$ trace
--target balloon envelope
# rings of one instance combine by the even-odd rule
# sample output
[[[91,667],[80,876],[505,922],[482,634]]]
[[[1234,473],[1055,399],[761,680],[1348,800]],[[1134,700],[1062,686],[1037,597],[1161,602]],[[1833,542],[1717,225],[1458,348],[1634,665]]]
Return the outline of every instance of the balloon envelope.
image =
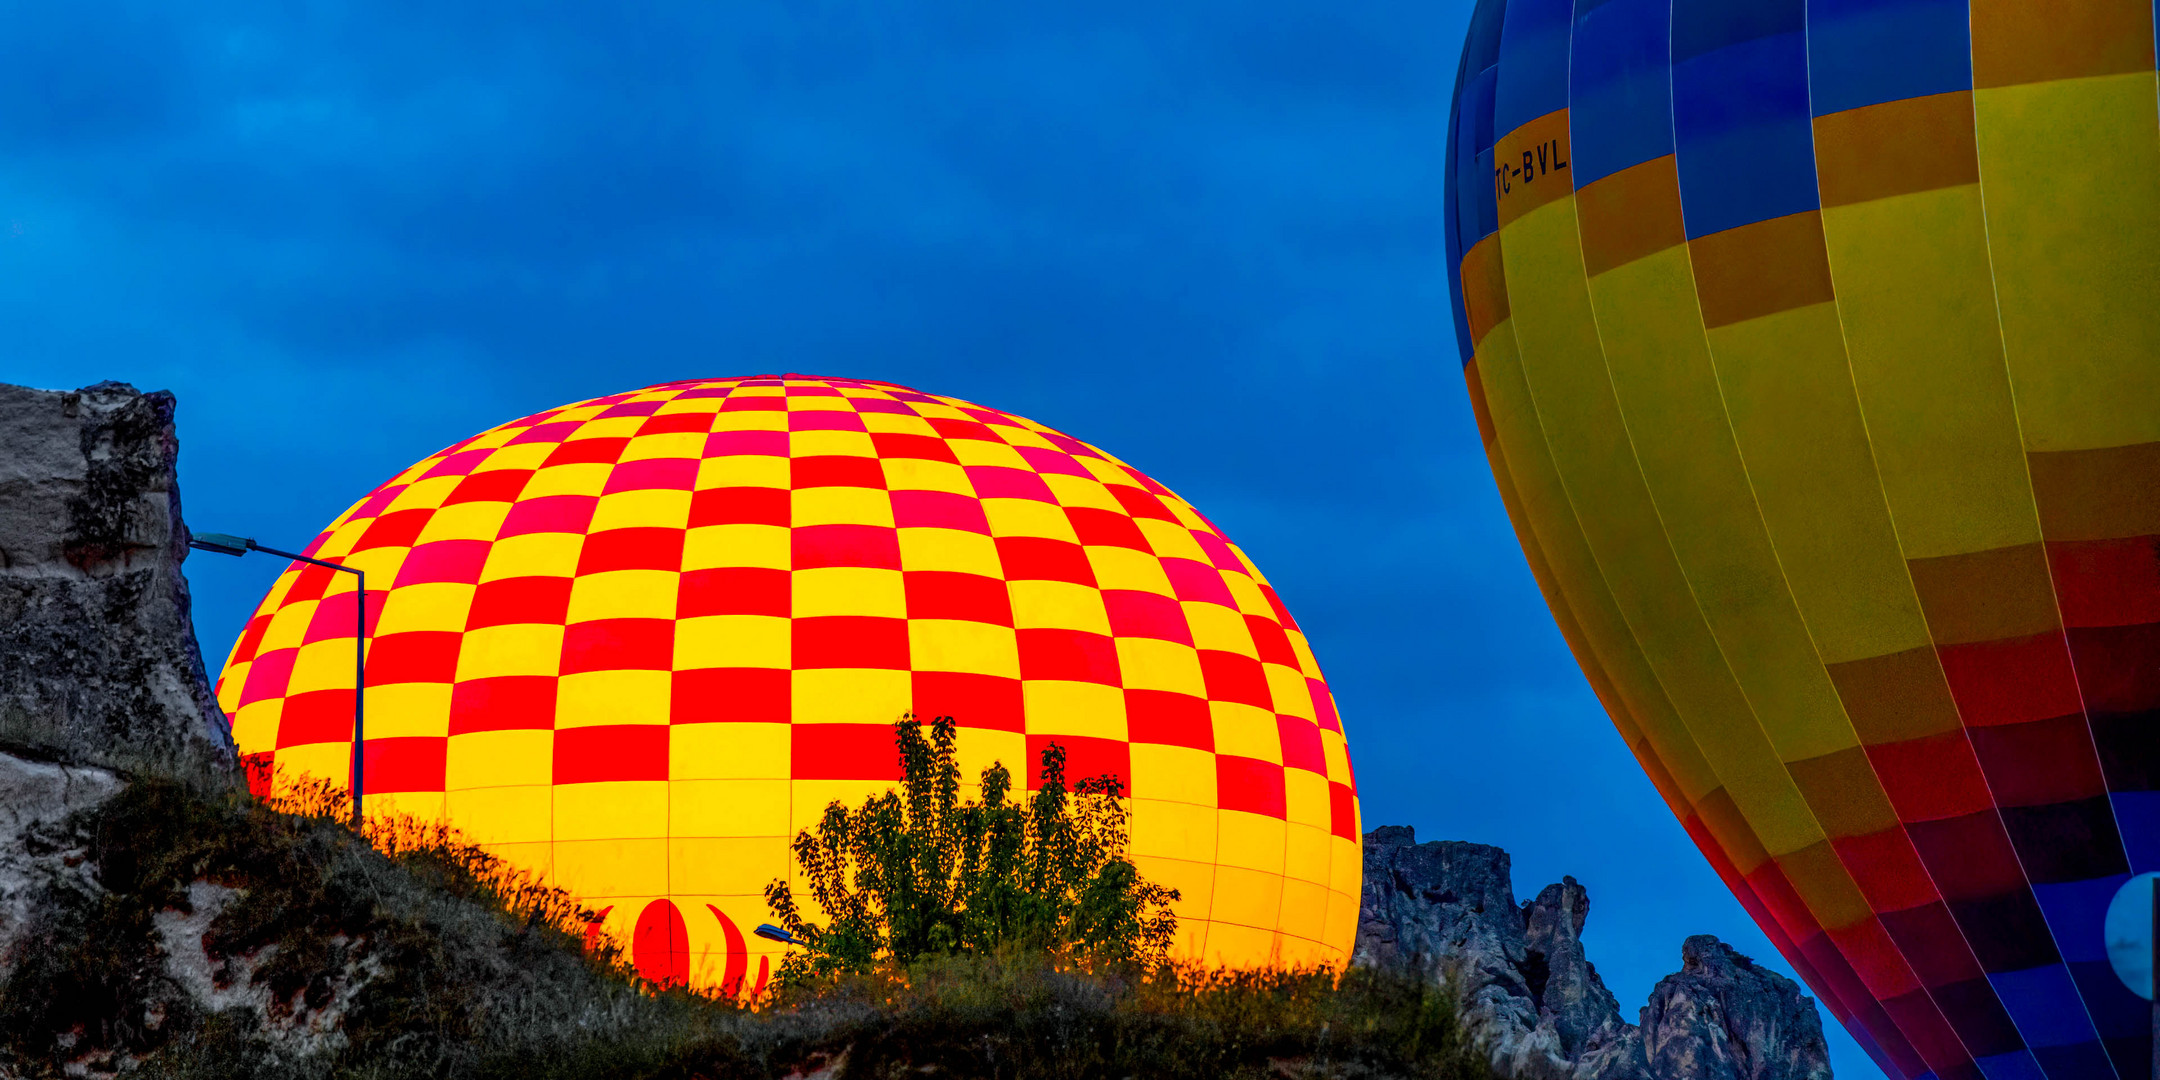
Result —
[[[1534,574],[1584,671],[1655,785],[1733,890],[1828,1007],[1894,1077],[2145,1076],[2151,1015],[2110,969],[2105,925],[2108,903],[2131,873],[2160,869],[2160,232],[2160,145],[2150,0],[1575,0],[1480,0],[1472,20],[1451,114],[1446,224],[1457,333],[1489,463]]]
[[[490,849],[547,875],[588,903],[654,981],[754,989],[750,955],[769,960],[785,947],[760,936],[766,883],[792,873],[787,841],[837,799],[855,803],[899,779],[892,724],[905,713],[956,718],[964,780],[997,759],[1031,783],[1046,744],[1065,747],[1069,781],[1113,772],[1131,795],[1131,853],[1144,876],[1180,890],[1180,948],[1190,956],[1237,964],[1342,962],[1352,945],[1360,890],[1360,830],[1347,750],[1328,689],[1301,632],[1257,568],[1207,520],[1166,488],[1096,448],[1021,417],[888,384],[789,375],[672,383],[573,404],[501,425],[425,458],[366,496],[315,539],[306,554],[363,568],[369,583],[365,789],[368,808],[444,817]],[[351,744],[353,576],[295,564],[274,585],[232,652],[218,690],[249,761],[346,783]]]

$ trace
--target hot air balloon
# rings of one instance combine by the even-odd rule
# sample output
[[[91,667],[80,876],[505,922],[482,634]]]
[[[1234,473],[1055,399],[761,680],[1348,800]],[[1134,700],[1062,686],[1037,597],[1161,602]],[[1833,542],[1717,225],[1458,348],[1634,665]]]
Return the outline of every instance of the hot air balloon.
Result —
[[[1541,591],[1596,693],[1673,812],[1787,959],[1890,1076],[1995,1080],[2146,1075],[2150,1008],[2110,972],[2102,924],[2111,899],[2132,873],[2160,869],[2160,148],[2151,0],[1479,0],[1456,81],[1446,180],[1448,259],[1465,377],[1495,480]]]
[[[1071,778],[1117,773],[1131,797],[1131,853],[1143,875],[1181,891],[1179,949],[1189,957],[1234,964],[1342,962],[1354,936],[1362,869],[1356,795],[1334,701],[1301,631],[1259,571],[1214,525],[1161,484],[1091,445],[1012,414],[885,383],[791,375],[676,382],[579,402],[502,424],[426,457],[362,498],[314,539],[305,554],[365,569],[368,579],[366,809],[443,818],[514,863],[543,873],[590,905],[648,978],[728,991],[753,990],[780,945],[741,932],[770,918],[761,890],[792,870],[786,843],[836,799],[857,802],[900,778],[891,725],[904,714],[954,716],[967,777],[996,760],[1028,778],[1047,743],[1065,748]],[[259,776],[348,779],[357,594],[347,574],[295,564],[275,582],[233,649],[218,686],[240,750]]]

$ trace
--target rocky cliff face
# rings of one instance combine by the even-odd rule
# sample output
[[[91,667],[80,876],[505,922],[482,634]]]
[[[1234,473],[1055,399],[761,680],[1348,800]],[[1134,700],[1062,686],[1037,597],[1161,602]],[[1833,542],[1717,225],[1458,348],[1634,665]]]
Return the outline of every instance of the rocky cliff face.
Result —
[[[233,758],[224,718],[212,699],[191,621],[188,588],[180,567],[188,548],[179,508],[173,397],[110,382],[67,393],[0,385],[0,975],[13,966],[12,948],[53,893],[96,889],[96,866],[62,826],[73,814],[102,804],[121,788],[124,774],[146,771],[216,784],[232,778]]]
[[[1659,982],[1636,1025],[1622,1021],[1617,1002],[1584,954],[1581,936],[1589,911],[1588,892],[1571,877],[1545,888],[1529,904],[1516,904],[1507,853],[1497,847],[1454,841],[1418,843],[1408,827],[1382,827],[1366,835],[1363,902],[1354,964],[1407,968],[1455,981],[1465,1020],[1486,1046],[1496,1072],[1523,1080],[1830,1080],[1827,1048],[1814,1004],[1792,981],[1758,966],[1712,936],[1689,937],[1682,950],[1683,969]]]
[[[218,772],[233,768],[227,726],[210,693],[190,616],[190,598],[180,566],[188,551],[177,486],[173,396],[109,382],[67,393],[0,385],[0,745],[75,765]]]

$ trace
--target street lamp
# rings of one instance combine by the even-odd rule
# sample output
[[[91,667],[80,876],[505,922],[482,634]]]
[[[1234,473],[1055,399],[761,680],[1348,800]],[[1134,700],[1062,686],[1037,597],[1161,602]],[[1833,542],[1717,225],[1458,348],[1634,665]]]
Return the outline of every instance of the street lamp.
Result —
[[[364,672],[367,634],[365,574],[360,569],[260,545],[252,539],[217,533],[201,533],[191,535],[190,546],[195,549],[240,557],[253,550],[291,560],[355,575],[357,580],[355,691],[351,769],[352,807],[351,822],[356,831],[361,827],[364,765]]]
[[[788,944],[797,945],[808,948],[809,944],[794,936],[784,928],[768,923],[762,923],[755,928],[754,932],[756,936]]]

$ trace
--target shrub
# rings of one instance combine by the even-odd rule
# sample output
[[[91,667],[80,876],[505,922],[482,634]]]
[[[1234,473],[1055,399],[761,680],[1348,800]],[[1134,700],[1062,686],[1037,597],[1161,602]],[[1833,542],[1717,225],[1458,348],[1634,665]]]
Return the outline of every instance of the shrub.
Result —
[[[981,773],[980,799],[961,801],[953,719],[941,716],[925,727],[909,715],[894,728],[903,776],[900,788],[872,797],[857,810],[832,802],[815,828],[798,834],[791,847],[814,900],[830,920],[822,925],[805,920],[789,883],[775,879],[765,894],[781,925],[807,945],[786,959],[779,975],[783,983],[842,972],[867,972],[880,963],[906,964],[933,955],[982,953],[1008,948],[1147,965],[1163,959],[1176,932],[1176,918],[1166,907],[1179,893],[1143,879],[1127,856],[1128,816],[1119,779],[1108,775],[1088,779],[1067,790],[1064,750],[1054,743],[1043,749],[1039,789],[1020,800],[1011,798],[1012,777],[1000,762]]]

